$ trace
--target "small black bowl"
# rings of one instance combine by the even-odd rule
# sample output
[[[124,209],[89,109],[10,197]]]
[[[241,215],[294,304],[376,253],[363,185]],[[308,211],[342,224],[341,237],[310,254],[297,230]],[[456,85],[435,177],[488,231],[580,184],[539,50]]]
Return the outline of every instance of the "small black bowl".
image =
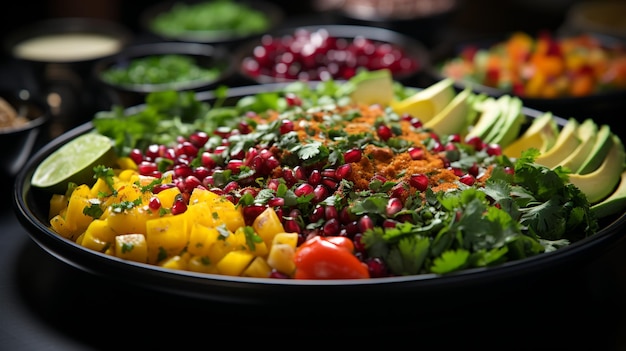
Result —
[[[275,28],[283,22],[284,18],[284,11],[278,6],[271,2],[260,0],[255,0],[233,1],[233,3],[263,14],[267,20],[267,26],[261,29],[249,32],[237,32],[229,28],[225,28],[218,30],[194,30],[186,31],[182,30],[176,33],[157,29],[154,24],[156,19],[160,16],[169,14],[178,6],[187,6],[187,8],[191,8],[209,3],[214,0],[176,0],[157,3],[145,9],[140,15],[139,22],[141,27],[145,32],[162,41],[178,41],[203,43],[217,45],[224,45],[232,48],[244,41],[254,37],[259,36],[265,32]],[[201,21],[204,19],[198,18],[194,18],[195,21]]]
[[[19,172],[33,152],[43,143],[48,139],[46,134],[50,115],[48,107],[43,101],[38,99],[26,90],[21,90],[17,91],[0,91],[0,98],[3,99],[22,121],[19,125],[7,126],[0,127],[0,147],[3,151],[0,155],[1,174],[3,178],[12,178]],[[7,113],[2,107],[0,113]]]
[[[25,68],[23,80],[29,83],[27,89],[47,100],[48,95],[53,96],[54,105],[51,105],[51,112],[55,118],[55,123],[62,132],[88,120],[97,110],[97,100],[93,90],[93,81],[90,74],[93,64],[99,59],[116,54],[129,44],[134,38],[133,32],[119,23],[95,18],[71,17],[45,19],[9,32],[3,42],[6,53]]]
[[[238,75],[243,81],[243,85],[288,82],[299,80],[310,81],[326,80],[319,71],[324,70],[328,77],[338,81],[348,79],[360,69],[367,68],[363,62],[371,59],[380,53],[366,50],[356,51],[351,48],[344,48],[344,46],[354,44],[356,38],[363,38],[378,48],[389,47],[395,52],[402,53],[403,58],[412,64],[401,69],[391,70],[394,79],[408,85],[422,86],[422,73],[426,71],[430,64],[429,52],[422,43],[406,35],[387,29],[367,26],[347,25],[328,25],[320,24],[282,28],[270,32],[259,38],[251,40],[239,47],[234,53]],[[285,38],[297,36],[299,32],[311,34],[307,45],[316,45],[320,46],[318,53],[309,56],[315,61],[310,68],[306,68],[305,59],[300,59],[294,54],[293,64],[288,70],[293,69],[294,73],[290,76],[281,76],[268,72],[266,63],[261,65],[265,67],[253,72],[248,65],[249,61],[256,61],[255,65],[260,61],[254,58],[254,52],[260,47],[276,47],[276,41],[285,42]],[[275,49],[277,53],[266,52],[272,65],[277,64],[285,48]],[[321,45],[315,41],[323,41],[323,35],[330,39]],[[329,64],[331,54],[335,56],[334,62]],[[300,73],[307,71],[314,73],[305,76]],[[344,68],[349,69],[351,73],[342,73]],[[335,40],[344,44],[332,44]],[[323,49],[322,46],[329,46],[331,49]],[[269,40],[273,40],[273,44],[268,44]],[[400,63],[394,66],[400,68]],[[333,63],[337,69],[333,70]],[[313,33],[318,38],[313,38]]]
[[[226,49],[207,44],[178,42],[162,42],[158,43],[139,44],[127,47],[116,55],[99,60],[94,66],[93,73],[97,82],[108,97],[109,103],[128,107],[146,102],[145,98],[149,93],[168,90],[190,90],[195,91],[208,90],[226,82],[232,75],[234,70],[234,62],[230,60]],[[118,68],[125,69],[136,60],[161,57],[165,55],[173,55],[191,58],[194,64],[201,68],[217,70],[214,78],[189,81],[172,82],[156,84],[139,83],[135,84],[119,84],[109,81],[103,77],[103,73],[110,69]]]

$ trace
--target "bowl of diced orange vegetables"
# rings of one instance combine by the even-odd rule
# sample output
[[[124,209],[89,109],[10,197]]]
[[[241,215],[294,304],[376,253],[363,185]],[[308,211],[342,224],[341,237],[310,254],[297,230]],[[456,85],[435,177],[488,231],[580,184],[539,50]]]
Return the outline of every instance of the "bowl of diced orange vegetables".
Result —
[[[588,33],[564,36],[546,31],[535,34],[519,31],[508,34],[503,38],[474,41],[457,44],[454,49],[449,48],[443,49],[435,55],[433,69],[437,78],[448,77],[455,79],[459,88],[467,86],[490,95],[510,94],[520,97],[527,106],[557,113],[565,117],[594,114],[604,114],[623,109],[626,96],[626,43],[618,38]],[[606,107],[611,103],[611,110],[598,110]]]

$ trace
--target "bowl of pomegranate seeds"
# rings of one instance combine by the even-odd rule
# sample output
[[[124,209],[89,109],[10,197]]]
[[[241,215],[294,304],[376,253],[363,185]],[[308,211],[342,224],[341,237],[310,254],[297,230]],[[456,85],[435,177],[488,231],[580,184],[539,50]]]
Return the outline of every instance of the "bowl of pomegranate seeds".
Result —
[[[364,26],[340,25],[325,25],[323,26],[306,26],[283,29],[269,33],[238,48],[236,54],[239,74],[249,82],[264,83],[299,81],[322,81],[330,79],[347,80],[362,70],[370,70],[389,69],[396,80],[408,83],[412,83],[420,79],[420,75],[429,64],[429,53],[422,43],[402,34],[386,29]]]

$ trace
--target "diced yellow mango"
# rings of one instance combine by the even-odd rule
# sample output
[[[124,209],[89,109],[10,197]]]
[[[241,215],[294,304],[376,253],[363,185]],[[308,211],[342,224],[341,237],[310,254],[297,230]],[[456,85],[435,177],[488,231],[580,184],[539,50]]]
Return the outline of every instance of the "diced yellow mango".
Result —
[[[256,233],[261,237],[268,247],[272,247],[271,246],[273,239],[276,234],[285,232],[284,228],[278,216],[273,208],[269,207],[261,213],[253,222],[252,226]]]
[[[226,225],[229,230],[234,232],[239,228],[245,226],[245,222],[241,208],[239,208],[223,196],[218,195],[206,189],[195,188],[190,196],[188,209],[201,203],[206,203],[211,210],[210,215],[215,220]]]
[[[136,171],[138,168],[136,163],[129,157],[120,157],[116,159],[117,163],[117,164],[120,169],[125,170]]]
[[[290,276],[294,273],[295,269],[295,264],[294,260],[295,250],[291,245],[287,244],[276,244],[271,246],[269,254],[267,259],[267,263],[273,268],[280,272]]]
[[[188,264],[188,270],[190,271],[204,273],[214,274],[218,274],[217,266],[211,263],[209,258],[205,256],[200,256],[194,255],[189,259]]]
[[[298,241],[298,234],[296,233],[279,233],[274,236],[272,243],[272,246],[278,244],[286,244],[290,246],[295,249],[297,245]]]
[[[165,260],[161,263],[159,264],[161,267],[178,270],[187,270],[188,268],[188,264],[189,256],[187,255],[177,255],[170,257]]]
[[[217,264],[217,268],[219,273],[224,275],[237,276],[241,275],[245,269],[255,257],[250,251],[239,250],[228,252]]]
[[[58,194],[53,194],[50,201],[49,215],[49,219],[51,219],[58,214],[61,213],[62,210],[67,208],[69,200],[67,196]]]
[[[146,234],[147,229],[146,226],[146,222],[152,219],[156,219],[160,218],[157,212],[153,212],[146,206],[136,206],[129,209],[108,211],[108,216],[105,217],[112,230],[119,234]]]
[[[174,186],[174,187],[169,188],[161,191],[157,194],[156,195],[159,199],[163,208],[167,208],[168,209],[172,207],[176,198],[181,193],[179,188]]]
[[[106,180],[102,178],[98,178],[94,184],[91,188],[90,192],[90,196],[93,198],[98,198],[100,194],[110,195],[113,191],[113,190],[106,181]]]
[[[79,185],[73,191],[69,201],[65,218],[65,225],[71,233],[69,238],[74,240],[84,231],[94,218],[83,213],[83,210],[91,206],[90,199],[90,188],[86,185]]]
[[[208,227],[202,224],[195,222],[188,222],[192,223],[189,235],[189,241],[187,249],[188,252],[194,255],[201,256],[207,256],[209,252],[210,245],[208,239],[208,235],[216,235],[217,231],[213,228]]]
[[[80,244],[83,246],[96,251],[103,252],[110,246],[114,244],[117,233],[109,226],[107,221],[99,219],[95,219],[88,227],[84,233]]]
[[[115,255],[120,258],[134,261],[136,262],[147,263],[148,256],[147,245],[145,237],[143,234],[126,234],[122,235],[118,235],[115,239]]]
[[[175,216],[170,215],[146,221],[146,238],[148,247],[149,263],[156,263],[165,257],[170,257],[179,254],[187,245],[189,238],[186,217],[181,215]]]
[[[267,278],[271,274],[272,268],[263,257],[258,256],[254,258],[254,259],[242,273],[242,276],[262,278]]]
[[[220,218],[218,214],[212,208],[209,203],[204,202],[200,202],[193,205],[188,206],[188,207],[184,214],[192,222],[201,224],[207,227],[216,227],[221,224],[226,224]]]

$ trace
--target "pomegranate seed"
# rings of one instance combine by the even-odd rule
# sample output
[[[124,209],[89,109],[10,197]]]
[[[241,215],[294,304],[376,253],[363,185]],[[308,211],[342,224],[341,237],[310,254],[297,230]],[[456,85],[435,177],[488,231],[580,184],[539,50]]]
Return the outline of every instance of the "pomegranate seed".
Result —
[[[409,180],[409,184],[414,187],[419,191],[424,191],[428,188],[429,180],[427,176],[423,174],[415,174],[411,176]]]
[[[314,186],[319,184],[322,178],[321,172],[318,170],[313,170],[309,176],[308,179],[308,183],[309,183]]]
[[[342,180],[347,178],[351,173],[352,169],[351,165],[349,163],[339,166],[335,172],[335,178],[338,180]]]
[[[362,159],[362,154],[361,150],[357,149],[353,149],[346,151],[343,156],[344,156],[344,161],[347,163],[351,163],[358,162]]]
[[[292,219],[286,219],[283,225],[286,232],[291,233],[301,233],[302,231],[296,220]]]
[[[172,215],[177,215],[183,213],[187,210],[187,206],[185,202],[183,200],[182,196],[177,196],[172,206],[171,211]]]
[[[157,196],[153,196],[150,200],[148,206],[151,210],[157,210],[161,208],[161,203],[160,199]]]
[[[300,185],[294,190],[295,195],[299,197],[311,194],[314,190],[314,187],[311,185],[307,183],[304,183]]]
[[[283,119],[279,128],[279,133],[282,135],[286,134],[294,130],[294,125],[293,121],[285,119],[284,121]]]
[[[459,181],[466,185],[470,186],[474,184],[476,180],[473,176],[469,174],[465,174],[459,178]]]
[[[325,209],[323,206],[319,206],[319,205],[315,207],[309,216],[309,220],[314,223],[320,220],[324,219],[324,215]]]
[[[387,216],[391,217],[402,210],[404,205],[400,199],[395,197],[393,197],[388,200],[387,206],[386,204],[386,212]]]
[[[340,225],[337,219],[333,218],[332,218],[325,223],[322,229],[324,234],[325,235],[330,236],[334,236],[339,234],[340,229]]]
[[[246,223],[251,224],[262,212],[266,210],[266,206],[254,204],[254,205],[247,206],[243,207],[243,215],[246,222]]]
[[[421,160],[425,158],[425,153],[423,149],[418,147],[412,147],[408,149],[408,152],[412,160]]]
[[[374,228],[374,222],[369,216],[365,215],[359,219],[358,222],[358,228],[361,233]]]
[[[130,151],[129,156],[133,161],[135,164],[139,164],[143,161],[143,157],[142,153],[139,149],[135,148]]]
[[[502,155],[502,150],[500,145],[498,144],[488,144],[487,147],[486,151],[488,155],[493,156],[497,156]]]
[[[390,139],[393,135],[392,129],[383,124],[382,124],[377,127],[377,134],[380,139],[384,141],[386,141]]]
[[[470,137],[465,140],[465,143],[473,147],[475,149],[473,150],[479,151],[483,149],[485,145],[484,144],[481,138],[476,136],[472,136],[474,137]]]
[[[273,207],[279,207],[284,206],[285,201],[284,198],[276,197],[268,200],[268,206]]]
[[[324,215],[325,219],[329,220],[330,219],[338,219],[339,217],[339,213],[336,208],[335,206],[330,205],[325,207]]]
[[[189,140],[191,144],[198,148],[204,146],[209,139],[209,135],[205,132],[201,131],[197,131],[197,132],[192,133],[189,138]]]
[[[364,243],[362,243],[361,239],[363,236],[363,234],[361,233],[356,233],[353,238],[354,248],[355,246],[355,251],[361,253],[365,253],[366,251],[366,249]]]
[[[270,278],[277,279],[289,279],[289,276],[286,274],[276,270],[277,269],[273,269],[270,273],[268,277]]]
[[[368,258],[365,262],[368,268],[369,273],[371,278],[376,278],[388,276],[388,269],[384,263],[380,258],[375,257],[373,258]]]
[[[315,187],[314,192],[313,190],[314,196],[313,200],[316,204],[324,200],[329,196],[329,192],[325,186],[320,184]]]

